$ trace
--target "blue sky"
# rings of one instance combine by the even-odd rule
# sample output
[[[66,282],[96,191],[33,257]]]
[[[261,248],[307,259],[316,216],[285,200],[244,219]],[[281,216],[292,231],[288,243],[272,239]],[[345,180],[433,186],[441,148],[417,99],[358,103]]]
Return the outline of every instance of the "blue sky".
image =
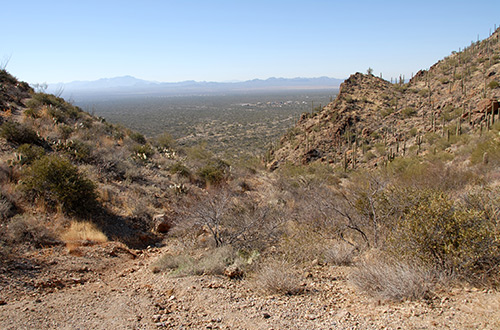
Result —
[[[200,0],[158,1],[149,0],[137,1],[78,1],[74,0],[56,1],[31,0],[15,1],[4,0],[1,5],[2,15],[0,22],[0,64],[10,59],[6,69],[20,79],[32,83],[52,83],[130,75],[143,79],[170,82],[187,80],[210,81],[224,81],[274,77],[311,77],[324,76],[344,78],[357,71],[365,72],[369,66],[387,79],[427,68],[440,59],[480,38],[486,38],[495,25],[500,26],[500,1],[329,1],[313,0],[301,1],[261,0],[245,1]]]

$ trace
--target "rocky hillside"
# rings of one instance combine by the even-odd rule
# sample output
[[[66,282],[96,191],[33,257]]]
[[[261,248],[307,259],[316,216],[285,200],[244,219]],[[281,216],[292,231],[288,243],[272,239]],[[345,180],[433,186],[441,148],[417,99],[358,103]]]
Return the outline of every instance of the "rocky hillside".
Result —
[[[406,83],[403,76],[394,82],[390,82],[369,74],[356,73],[344,82],[336,99],[320,111],[312,114],[304,113],[296,125],[281,139],[276,147],[269,154],[267,160],[272,170],[284,163],[303,164],[314,162],[328,163],[341,168],[373,167],[383,165],[397,157],[418,155],[449,148],[455,137],[464,134],[480,134],[482,130],[487,130],[497,120],[500,91],[500,28],[485,40],[476,42],[438,62],[429,69],[420,71]],[[436,144],[440,137],[446,137],[446,143]]]
[[[81,233],[87,229],[75,229],[76,224],[83,222],[104,234],[99,240],[118,240],[132,247],[143,247],[153,244],[162,238],[158,230],[159,221],[167,221],[166,216],[153,218],[169,212],[183,194],[190,190],[197,190],[226,177],[228,165],[201,149],[186,150],[182,152],[176,149],[174,140],[166,134],[150,142],[141,134],[106,122],[103,118],[95,117],[57,96],[35,91],[26,83],[19,81],[5,70],[0,70],[0,225],[5,234],[0,240],[0,256],[8,256],[17,248],[24,245],[47,246],[62,244],[71,244],[94,239]]]

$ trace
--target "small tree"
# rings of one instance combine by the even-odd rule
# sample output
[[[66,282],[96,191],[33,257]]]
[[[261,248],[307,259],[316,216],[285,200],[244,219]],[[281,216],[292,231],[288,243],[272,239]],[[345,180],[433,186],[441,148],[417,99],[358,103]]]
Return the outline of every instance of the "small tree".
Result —
[[[369,75],[373,75],[373,70],[370,66],[367,70],[367,74]]]

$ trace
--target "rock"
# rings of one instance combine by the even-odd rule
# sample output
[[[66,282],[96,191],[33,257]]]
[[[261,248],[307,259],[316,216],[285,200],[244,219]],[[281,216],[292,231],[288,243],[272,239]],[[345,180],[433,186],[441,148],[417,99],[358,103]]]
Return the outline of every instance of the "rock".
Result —
[[[158,233],[166,233],[170,230],[172,226],[172,222],[171,221],[166,215],[167,214],[158,214],[153,217],[154,229],[154,231]]]
[[[303,161],[304,164],[306,164],[313,161],[318,159],[322,157],[322,153],[320,150],[316,149],[310,149],[305,155]]]
[[[231,265],[227,267],[226,268],[224,271],[224,275],[231,279],[237,278],[241,278],[243,276],[243,272],[238,266],[234,265]]]
[[[270,314],[265,312],[265,313],[262,314],[262,315],[264,319],[268,319],[272,316]]]
[[[498,112],[499,108],[499,103],[497,100],[493,99],[482,99],[477,105],[476,110],[480,112],[484,112],[489,113],[493,112],[494,113]]]

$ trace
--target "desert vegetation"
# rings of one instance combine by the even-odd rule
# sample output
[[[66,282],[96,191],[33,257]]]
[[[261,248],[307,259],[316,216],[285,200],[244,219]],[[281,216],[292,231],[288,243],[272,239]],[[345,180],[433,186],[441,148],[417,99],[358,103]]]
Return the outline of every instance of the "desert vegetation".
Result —
[[[267,297],[284,305],[301,299],[306,300],[336,288],[340,292],[372,297],[379,305],[384,301],[402,305],[422,301],[433,309],[442,296],[467,287],[493,292],[498,291],[500,264],[500,200],[498,168],[500,164],[500,117],[495,76],[483,73],[498,64],[492,51],[498,48],[498,30],[489,44],[477,43],[406,82],[402,76],[395,84],[370,75],[355,74],[343,84],[337,99],[325,107],[311,107],[265,154],[228,157],[212,145],[234,133],[227,124],[236,113],[228,109],[216,126],[225,130],[217,139],[186,143],[186,137],[176,139],[177,131],[163,132],[155,138],[92,115],[54,95],[38,93],[1,70],[3,100],[0,121],[0,224],[4,234],[0,239],[0,259],[20,279],[23,268],[33,277],[41,266],[48,273],[57,262],[35,267],[19,266],[20,261],[43,264],[43,253],[66,253],[81,257],[85,251],[107,251],[106,246],[113,246],[107,258],[115,258],[121,253],[140,260],[132,270],[123,270],[119,279],[135,272],[173,283],[187,278],[209,290],[222,287],[195,281],[200,278],[224,278],[226,288],[244,287],[242,298]],[[266,134],[294,121],[295,113],[276,114],[277,122],[267,126]],[[173,294],[158,299],[155,305],[166,315],[175,312],[162,305],[177,299]],[[233,141],[241,152],[252,139],[246,133]],[[249,122],[255,112],[279,110],[255,107],[244,112]],[[153,284],[133,288],[152,294]],[[19,281],[23,291],[32,285],[30,280]],[[488,60],[479,56],[487,46]],[[150,262],[145,256],[155,253],[156,260]],[[452,104],[445,95],[460,99]],[[465,89],[476,89],[468,98]],[[198,290],[194,284],[184,291]],[[350,289],[338,289],[339,282]],[[265,311],[263,319],[272,317]]]

